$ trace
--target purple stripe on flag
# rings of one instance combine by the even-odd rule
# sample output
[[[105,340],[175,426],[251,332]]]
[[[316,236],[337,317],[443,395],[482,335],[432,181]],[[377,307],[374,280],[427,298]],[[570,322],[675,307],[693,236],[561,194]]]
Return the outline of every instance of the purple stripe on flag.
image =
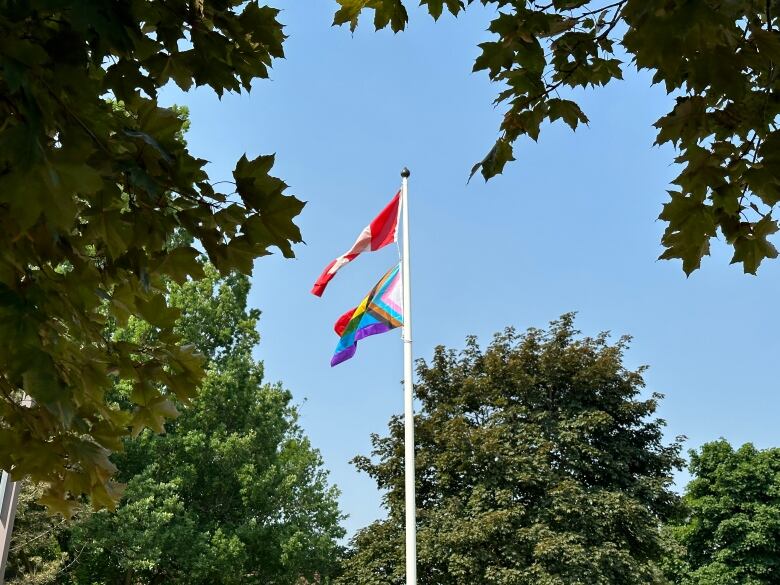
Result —
[[[334,366],[353,357],[356,352],[357,347],[356,342],[369,336],[383,333],[391,330],[394,328],[384,323],[375,323],[358,330],[355,334],[355,344],[352,345],[334,354],[331,361],[331,366]]]
[[[357,349],[356,345],[352,345],[334,354],[331,360],[331,365],[332,367],[341,363],[353,357]]]
[[[362,328],[355,332],[355,342],[369,336],[379,334],[390,331],[394,328],[385,323],[375,323]]]

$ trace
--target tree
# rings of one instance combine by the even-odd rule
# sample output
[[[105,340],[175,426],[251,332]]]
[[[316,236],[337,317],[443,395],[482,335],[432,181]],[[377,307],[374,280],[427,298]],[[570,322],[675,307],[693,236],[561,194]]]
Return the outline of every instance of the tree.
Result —
[[[9,562],[6,573],[7,585],[54,585],[61,582],[60,577],[70,561],[68,552],[64,550],[61,541],[68,529],[66,520],[59,516],[53,517],[47,513],[45,508],[35,502],[43,494],[43,486],[26,481],[22,485],[20,492],[12,542],[9,552]]]
[[[300,430],[290,393],[277,385],[262,384],[262,365],[251,357],[259,338],[256,328],[259,312],[247,309],[248,278],[234,273],[221,281],[215,269],[207,265],[205,279],[171,287],[170,304],[182,311],[174,330],[207,357],[207,372],[197,397],[176,421],[167,423],[165,436],[146,430],[135,440],[127,440],[125,452],[114,456],[121,480],[127,483],[126,497],[115,512],[99,511],[74,525],[68,546],[71,556],[80,551],[79,559],[69,572],[73,583],[182,584],[233,584],[292,585],[301,577],[331,576],[339,555],[337,540],[343,536],[335,488],[329,487],[320,456]],[[133,319],[121,336],[138,339],[155,333],[153,327]]]
[[[414,390],[421,406],[415,418],[419,571],[420,585],[546,585],[572,583],[646,584],[663,582],[655,563],[661,554],[659,522],[677,514],[680,499],[670,490],[672,470],[681,466],[680,443],[662,444],[662,421],[653,417],[659,394],[645,400],[639,396],[643,383],[640,371],[628,371],[621,362],[627,339],[610,346],[606,335],[581,338],[573,327],[573,315],[567,314],[545,331],[530,329],[522,336],[509,329],[498,335],[484,352],[471,337],[460,354],[439,346],[430,365],[418,362],[419,382]],[[388,517],[360,531],[353,540],[351,553],[345,564],[343,584],[395,585],[404,583],[404,527],[403,420],[394,416],[387,437],[373,436],[373,459],[358,456],[354,462],[384,490]]]
[[[149,426],[160,431],[163,418],[173,415],[171,396],[186,401],[202,376],[200,358],[172,330],[178,311],[165,305],[166,279],[202,278],[201,249],[223,275],[235,269],[249,275],[254,260],[277,246],[287,258],[293,255],[291,245],[302,240],[293,220],[304,203],[283,193],[287,185],[270,175],[274,156],[242,157],[234,169],[235,193],[217,193],[204,169],[206,161],[192,156],[179,136],[184,121],[172,110],[158,106],[157,90],[171,80],[185,91],[193,85],[208,85],[217,92],[248,90],[253,80],[266,77],[272,60],[283,55],[283,34],[276,10],[252,0],[192,1],[145,0],[72,2],[61,0],[0,0],[0,468],[49,486],[41,501],[66,515],[72,512],[77,494],[88,493],[94,506],[112,506],[121,493],[111,479],[116,470],[107,455],[121,446],[123,437]],[[142,343],[106,336],[106,324],[113,319],[124,325],[129,316],[141,317],[157,330]],[[116,380],[131,381],[135,389],[123,406],[108,403],[105,396]],[[189,244],[171,245],[178,229],[189,235]]]
[[[688,509],[688,515],[685,521],[672,527],[672,532],[683,549],[676,564],[670,571],[675,583],[683,585],[702,585],[773,584],[780,581],[780,449],[759,450],[749,443],[736,450],[723,439],[703,445],[698,451],[691,451],[690,469],[693,478],[686,489],[684,501]]]
[[[780,131],[776,123],[780,110],[778,66],[780,62],[780,7],[772,0],[550,0],[481,0],[481,4],[497,6],[497,13],[488,30],[496,37],[480,45],[482,52],[474,64],[474,71],[487,71],[489,78],[503,87],[496,101],[507,106],[496,144],[472,170],[472,177],[479,169],[486,180],[501,173],[506,163],[514,159],[512,146],[523,136],[537,141],[543,121],[562,120],[574,130],[589,119],[569,94],[575,87],[602,86],[622,77],[626,59],[639,69],[651,70],[654,83],[660,83],[677,98],[673,110],[656,122],[658,144],[672,143],[680,152],[675,161],[684,166],[659,217],[667,223],[661,259],[679,258],[687,275],[697,268],[719,230],[734,250],[732,263],[741,263],[745,272],[754,273],[764,258],[777,258],[777,250],[767,238],[779,230],[772,215],[780,199]],[[354,30],[362,9],[373,8],[375,27],[401,31],[409,20],[402,0],[341,0],[333,24],[349,23]],[[420,0],[436,20],[445,9],[456,16],[475,0]]]

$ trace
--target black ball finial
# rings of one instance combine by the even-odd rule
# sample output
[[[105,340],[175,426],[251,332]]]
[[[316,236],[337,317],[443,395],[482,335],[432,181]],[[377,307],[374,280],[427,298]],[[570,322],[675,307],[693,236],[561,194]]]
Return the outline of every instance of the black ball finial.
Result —
[[[408,178],[410,175],[411,174],[408,168],[404,167],[401,172],[401,177],[404,178]]]

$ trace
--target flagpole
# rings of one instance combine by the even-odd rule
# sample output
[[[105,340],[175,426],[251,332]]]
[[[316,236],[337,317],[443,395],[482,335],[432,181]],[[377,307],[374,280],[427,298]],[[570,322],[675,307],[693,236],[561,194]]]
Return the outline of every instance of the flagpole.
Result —
[[[417,585],[416,566],[416,526],[414,424],[413,397],[413,367],[412,344],[410,263],[408,186],[409,170],[405,167],[401,172],[402,182],[401,204],[403,225],[402,254],[403,316],[402,336],[404,349],[404,398],[405,408],[404,413],[405,435],[405,487],[406,585]]]
[[[21,489],[21,481],[12,481],[10,474],[0,469],[0,585],[4,584],[6,566],[16,513],[19,494]],[[32,406],[32,398],[26,394],[22,394],[21,405],[28,408]]]
[[[17,506],[18,497],[21,485],[20,482],[13,482],[8,473],[0,470],[0,585],[4,584],[4,576]]]

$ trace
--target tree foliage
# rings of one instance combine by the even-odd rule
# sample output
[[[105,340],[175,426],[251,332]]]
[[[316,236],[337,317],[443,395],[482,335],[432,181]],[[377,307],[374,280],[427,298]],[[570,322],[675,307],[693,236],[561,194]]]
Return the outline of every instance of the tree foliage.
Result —
[[[780,7],[772,0],[550,0],[481,0],[482,4],[496,6],[497,13],[489,28],[495,39],[480,44],[481,53],[474,63],[474,71],[486,71],[491,80],[503,86],[495,102],[507,106],[494,147],[472,170],[472,175],[479,170],[486,180],[502,172],[506,163],[513,160],[513,145],[523,136],[537,141],[543,122],[561,120],[573,129],[589,120],[570,94],[575,88],[603,86],[622,77],[626,64],[653,72],[653,80],[677,97],[674,108],[656,122],[658,144],[672,143],[680,153],[676,160],[683,168],[659,217],[667,223],[661,258],[680,258],[686,274],[698,268],[719,230],[734,251],[732,263],[741,263],[745,272],[754,273],[765,258],[777,258],[777,250],[768,238],[779,229],[773,214],[780,199],[780,131],[775,123],[780,112],[778,66],[780,62]],[[376,29],[390,26],[395,32],[404,29],[408,16],[402,0],[340,0],[334,24],[349,23],[353,30],[363,9],[373,9]],[[437,20],[445,9],[456,16],[476,0],[420,0]]]
[[[193,156],[179,137],[184,120],[157,102],[157,90],[171,80],[184,90],[204,84],[218,92],[248,90],[254,79],[266,77],[273,58],[282,57],[283,32],[275,10],[253,0],[189,1],[147,0],[70,2],[63,0],[0,0],[0,468],[49,484],[42,501],[67,515],[75,504],[70,495],[88,493],[96,506],[112,506],[120,494],[111,479],[116,471],[108,456],[130,432],[162,428],[162,420],[174,414],[171,397],[187,401],[202,375],[200,359],[172,330],[179,311],[165,305],[165,281],[203,277],[198,250],[192,244],[172,245],[173,234],[182,229],[224,275],[234,269],[250,274],[253,260],[277,246],[286,257],[293,256],[291,244],[302,240],[293,220],[304,203],[283,193],[287,185],[270,175],[274,156],[241,157],[234,170],[235,193],[217,193],[204,169],[206,161]],[[140,342],[106,336],[106,326],[112,319],[123,325],[132,314],[146,320],[157,332]],[[118,379],[131,382],[134,390],[122,408],[107,402],[106,393]],[[24,407],[24,394],[32,398],[34,404]]]
[[[645,400],[639,396],[643,383],[640,371],[628,371],[621,362],[627,339],[611,346],[605,333],[595,338],[579,337],[573,326],[573,315],[566,315],[545,331],[532,329],[520,336],[508,328],[483,352],[471,337],[462,353],[438,347],[431,363],[418,364],[419,384],[414,388],[421,407],[415,419],[419,574],[420,585],[559,585],[565,583],[643,584],[662,582],[655,563],[662,554],[659,522],[678,513],[679,499],[670,489],[672,470],[681,466],[679,443],[662,444],[662,421],[653,417],[659,395]],[[403,419],[392,418],[388,437],[373,436],[373,459],[358,457],[354,462],[384,490],[388,517],[357,533],[344,571],[343,584],[399,585],[404,582],[404,527]]]
[[[752,444],[746,444],[735,451],[725,439],[703,445],[700,450],[691,452],[690,471],[694,477],[686,489],[684,501],[689,511],[685,522],[672,527],[672,532],[682,548],[675,565],[670,566],[670,572],[675,582],[681,585],[768,585],[780,582],[780,449],[757,450]]]
[[[126,449],[112,458],[119,469],[118,478],[127,484],[126,494],[115,512],[83,513],[59,540],[65,561],[56,583],[78,585],[105,583],[156,584],[232,584],[293,585],[301,578],[330,577],[339,558],[337,540],[343,536],[335,488],[329,487],[320,457],[300,430],[290,393],[277,385],[263,384],[262,365],[251,357],[259,338],[256,328],[259,312],[247,309],[248,278],[237,273],[220,280],[214,267],[206,266],[204,279],[171,287],[169,304],[182,312],[174,331],[207,358],[206,374],[194,403],[174,421],[167,422],[164,436],[147,430],[125,442]],[[132,318],[128,326],[115,335],[143,344],[143,338],[156,335],[153,326]],[[127,400],[132,386],[119,384],[115,392],[116,400]]]
[[[70,561],[68,553],[61,544],[68,531],[67,521],[60,516],[52,517],[36,500],[40,498],[43,492],[43,486],[24,481],[21,487],[6,571],[7,585],[54,585],[61,582],[62,573],[67,568]]]

